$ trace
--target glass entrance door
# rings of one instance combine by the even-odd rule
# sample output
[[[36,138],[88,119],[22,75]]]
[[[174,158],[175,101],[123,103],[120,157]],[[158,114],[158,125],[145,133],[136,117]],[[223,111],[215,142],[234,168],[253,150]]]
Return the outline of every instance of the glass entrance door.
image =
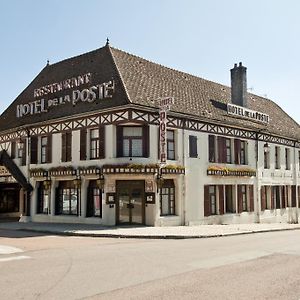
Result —
[[[144,224],[144,181],[117,181],[117,208],[118,212],[117,215],[117,223],[130,224]]]

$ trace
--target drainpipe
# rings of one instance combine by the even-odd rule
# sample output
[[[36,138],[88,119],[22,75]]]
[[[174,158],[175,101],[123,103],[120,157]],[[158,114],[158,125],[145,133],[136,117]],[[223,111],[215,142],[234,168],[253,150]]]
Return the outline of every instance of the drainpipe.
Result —
[[[298,201],[298,183],[297,170],[297,166],[296,162],[297,158],[297,151],[298,153],[296,146],[296,140],[294,143],[294,162],[293,166],[294,170],[293,171],[293,175],[294,177],[293,182],[295,186],[296,208],[295,207],[296,213],[296,218],[295,223],[298,223],[298,210],[299,206]]]
[[[181,185],[182,189],[182,193],[183,201],[182,199],[183,211],[183,225],[186,225],[186,199],[185,182],[185,175],[179,175],[183,177],[182,183]],[[185,167],[185,133],[186,119],[183,120],[182,138],[182,159],[183,167]]]
[[[256,145],[255,143],[256,151],[256,169],[257,173],[256,178],[256,190],[257,198],[256,196],[257,208],[257,223],[260,223],[260,200],[259,202],[260,197],[259,180],[259,135],[260,131],[256,132]]]

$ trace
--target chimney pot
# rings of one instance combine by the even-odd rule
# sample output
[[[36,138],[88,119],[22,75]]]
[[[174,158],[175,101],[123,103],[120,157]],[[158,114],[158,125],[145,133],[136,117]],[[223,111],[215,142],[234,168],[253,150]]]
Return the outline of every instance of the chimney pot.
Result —
[[[234,68],[237,68],[237,63],[235,63],[234,66]]]
[[[242,65],[242,62],[239,62],[239,67],[243,66]]]

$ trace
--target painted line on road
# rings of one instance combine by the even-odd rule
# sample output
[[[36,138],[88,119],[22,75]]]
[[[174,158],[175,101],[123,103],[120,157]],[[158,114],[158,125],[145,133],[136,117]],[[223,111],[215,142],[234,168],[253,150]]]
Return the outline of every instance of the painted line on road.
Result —
[[[23,250],[18,248],[4,245],[0,245],[0,255],[10,254],[23,252]]]
[[[17,256],[15,257],[10,257],[4,258],[0,258],[0,262],[6,262],[10,261],[19,260],[28,259],[32,257],[26,256]]]

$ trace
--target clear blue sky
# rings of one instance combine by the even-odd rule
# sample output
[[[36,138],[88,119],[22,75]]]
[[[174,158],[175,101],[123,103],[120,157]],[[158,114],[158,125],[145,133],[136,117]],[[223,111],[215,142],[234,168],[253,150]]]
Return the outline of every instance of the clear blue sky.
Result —
[[[300,119],[300,97],[299,93],[300,73],[300,1],[296,0],[180,0],[153,0],[149,1],[137,0],[87,0],[83,1],[69,0],[0,0],[0,35],[1,39],[0,58],[0,114],[20,94],[45,65],[48,58],[52,63],[102,47],[108,35],[112,46],[172,68],[187,72],[223,84],[230,85],[230,70],[234,63],[242,62],[248,69],[248,86],[254,94],[267,96],[279,105],[299,123]]]

